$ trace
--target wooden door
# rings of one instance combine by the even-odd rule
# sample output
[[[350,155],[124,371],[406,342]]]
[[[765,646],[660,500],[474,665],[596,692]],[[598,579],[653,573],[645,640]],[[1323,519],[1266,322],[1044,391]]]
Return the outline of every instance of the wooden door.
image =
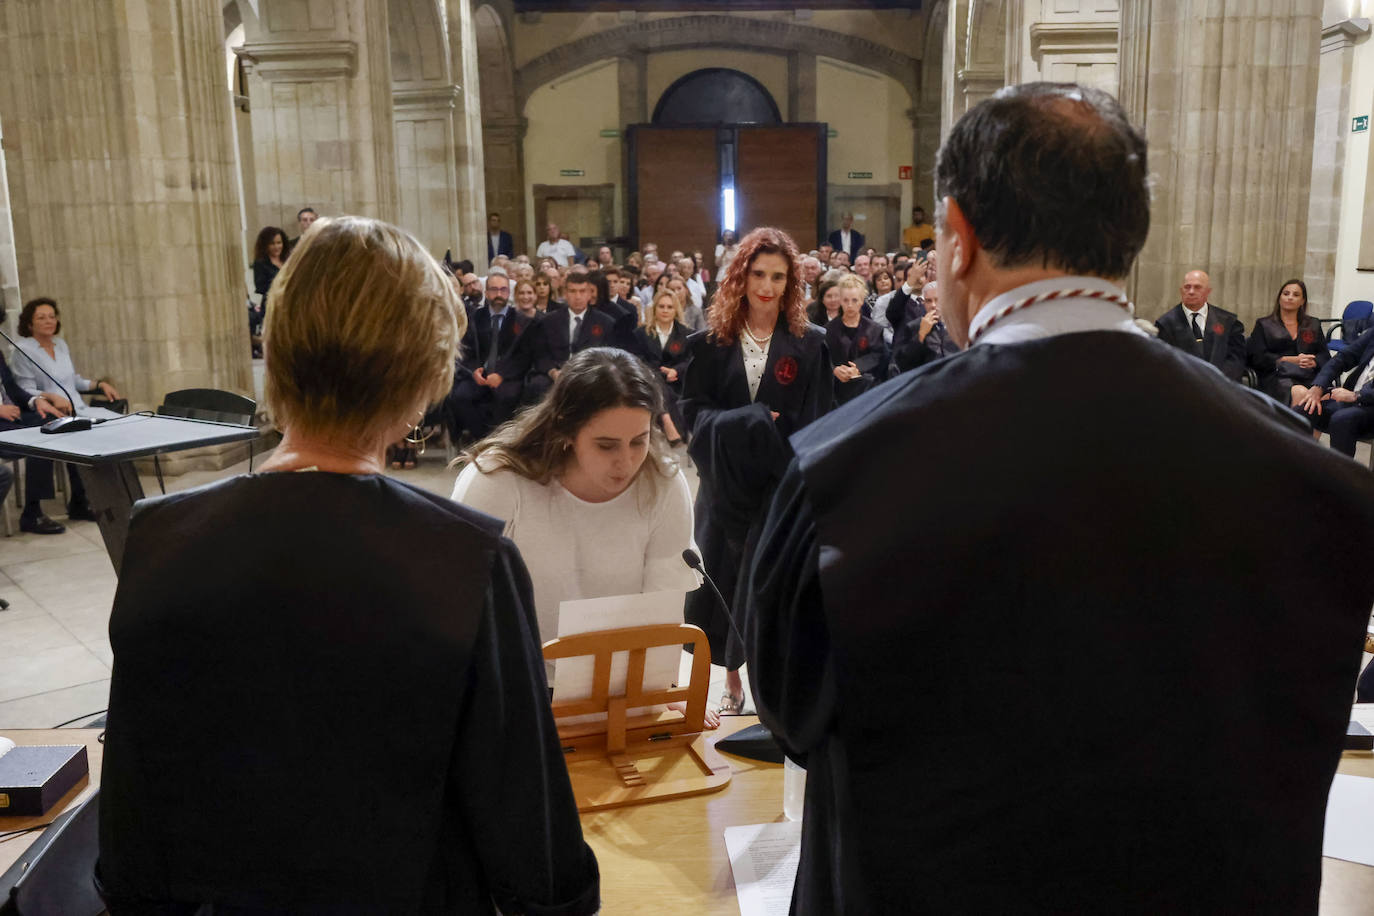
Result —
[[[774,226],[788,232],[803,253],[817,246],[825,177],[825,125],[805,124],[770,127],[739,127],[735,178],[736,222],[741,236],[751,229],[761,226]]]
[[[674,249],[684,251],[701,250],[709,259],[719,235],[720,213],[720,175],[716,128],[659,128],[636,125],[630,129],[631,183],[631,244],[638,248],[651,241],[658,244],[661,257],[666,258]]]

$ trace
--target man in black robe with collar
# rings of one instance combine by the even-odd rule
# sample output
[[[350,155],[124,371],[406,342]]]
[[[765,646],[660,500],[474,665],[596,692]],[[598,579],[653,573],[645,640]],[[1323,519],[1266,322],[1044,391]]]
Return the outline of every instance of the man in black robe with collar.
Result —
[[[1326,796],[1339,758],[1374,587],[1374,476],[1317,445],[1290,412],[1139,331],[1120,285],[1146,238],[1150,215],[1145,139],[1110,95],[1073,84],[1035,83],[1003,90],[958,121],[937,158],[936,187],[941,315],[964,351],[883,384],[800,431],[753,557],[744,632],[758,712],[787,753],[808,767],[801,858],[792,904],[796,913],[1316,912]],[[1273,518],[1321,518],[1324,537],[1291,539],[1275,560]],[[871,480],[911,480],[904,494],[872,486]],[[1071,395],[1078,420],[1064,424],[1058,407]],[[1324,570],[1320,600],[1312,600],[1311,569]],[[892,551],[906,551],[898,576]]]
[[[1181,302],[1156,321],[1159,339],[1214,365],[1228,378],[1238,382],[1244,377],[1246,366],[1246,342],[1244,326],[1236,314],[1208,302],[1212,291],[1209,276],[1203,270],[1191,270],[1186,273],[1180,288]]]

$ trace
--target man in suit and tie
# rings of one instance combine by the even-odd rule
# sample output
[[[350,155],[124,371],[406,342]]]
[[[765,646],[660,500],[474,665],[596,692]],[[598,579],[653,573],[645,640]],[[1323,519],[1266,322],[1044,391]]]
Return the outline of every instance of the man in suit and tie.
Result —
[[[1234,313],[1211,304],[1208,299],[1212,291],[1209,276],[1202,269],[1186,272],[1180,291],[1182,301],[1156,321],[1160,340],[1213,364],[1228,378],[1238,382],[1243,378],[1246,366],[1246,343],[1243,324]]]
[[[1311,387],[1304,392],[1298,392],[1295,401],[1298,408],[1310,416],[1315,430],[1329,432],[1331,448],[1353,458],[1358,439],[1374,434],[1374,328],[1370,328],[1331,358],[1317,375]],[[1343,386],[1339,380],[1348,372]]]
[[[786,754],[807,767],[805,810],[792,910],[797,915],[913,912],[1314,913],[1318,905],[1325,803],[1341,753],[1374,587],[1374,474],[1315,445],[1293,412],[1146,335],[1135,324],[1123,284],[1149,232],[1150,175],[1145,138],[1111,95],[1083,85],[1035,83],[1001,89],[955,123],[936,159],[940,315],[963,351],[878,386],[791,436],[792,457],[756,539],[741,622],[758,712]],[[1282,562],[1275,563],[1275,525],[1292,518],[1318,520],[1321,536],[1284,538]],[[905,574],[893,575],[892,544],[917,544]],[[1074,422],[1058,422],[1065,392],[1073,392]],[[1322,570],[1321,599],[1313,601],[1312,570]]]
[[[615,321],[607,311],[589,308],[597,291],[587,271],[572,271],[565,281],[565,305],[548,311],[541,325],[533,371],[528,380],[527,400],[537,400],[548,390],[572,354],[595,346],[614,346]]]
[[[526,339],[534,322],[509,305],[510,279],[503,268],[492,267],[486,279],[486,291],[484,303],[472,311],[463,342],[462,357],[453,387],[445,402],[451,436],[455,441],[464,429],[475,439],[481,439],[493,428],[511,417],[520,401],[529,359],[521,360],[519,352],[530,345]]]
[[[489,212],[488,223],[488,264],[492,263],[499,255],[504,255],[509,258],[514,257],[513,239],[510,233],[501,229],[501,218],[498,212]]]
[[[854,263],[858,255],[864,250],[865,236],[853,229],[854,216],[852,212],[844,211],[841,216],[841,228],[831,232],[828,238],[828,243],[835,252],[845,252],[850,264]]]

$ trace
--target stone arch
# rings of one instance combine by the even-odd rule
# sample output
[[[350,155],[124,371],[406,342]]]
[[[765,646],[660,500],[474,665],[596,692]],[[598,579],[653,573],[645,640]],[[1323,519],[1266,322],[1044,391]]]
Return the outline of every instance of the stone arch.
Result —
[[[440,4],[443,0],[388,0],[388,27],[393,89],[423,84],[433,85],[451,83],[449,58],[444,20]]]
[[[908,90],[909,96],[916,98],[919,62],[914,58],[868,40],[793,21],[750,19],[717,14],[702,14],[650,20],[638,20],[559,46],[525,64],[515,72],[516,100],[521,111],[534,89],[601,59],[624,57],[628,54],[709,47],[728,47],[754,51],[764,48],[783,53],[790,52],[825,56],[888,75]]]
[[[516,75],[506,24],[499,12],[489,3],[475,8],[473,15],[481,103],[485,193],[488,210],[501,213],[503,228],[512,234],[516,252],[526,250],[525,203],[523,157],[525,125],[516,97]]]

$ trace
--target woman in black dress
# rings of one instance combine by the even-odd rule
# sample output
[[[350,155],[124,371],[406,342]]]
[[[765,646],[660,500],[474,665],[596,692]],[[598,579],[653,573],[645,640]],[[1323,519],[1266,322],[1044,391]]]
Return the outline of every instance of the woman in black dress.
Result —
[[[636,330],[640,351],[661,382],[664,398],[665,413],[662,418],[664,431],[671,445],[680,442],[685,425],[681,412],[680,399],[685,371],[690,358],[687,347],[687,338],[692,332],[682,321],[682,303],[673,291],[665,288],[655,293],[653,300],[652,323]]]
[[[696,504],[696,537],[707,569],[737,616],[744,605],[742,571],[747,570],[750,534],[765,513],[772,492],[792,455],[786,438],[827,412],[832,402],[832,373],[822,330],[808,322],[803,306],[800,258],[794,241],[776,228],[758,228],[747,234],[713,299],[706,332],[692,335],[687,344],[691,360],[685,373],[682,407],[692,438],[688,451],[697,466],[700,482]],[[729,621],[709,590],[700,589],[688,595],[684,618],[707,633],[714,661],[727,667],[726,688],[720,711],[733,714],[742,710],[743,688],[738,669],[743,662],[743,648],[734,637]]]
[[[254,291],[259,297],[257,304],[250,307],[249,321],[250,325],[250,335],[255,341],[254,346],[255,356],[259,347],[257,340],[261,338],[268,294],[273,283],[284,263],[286,242],[284,232],[277,227],[267,226],[260,231],[255,242],[252,266],[254,278]]]
[[[1259,388],[1288,407],[1296,404],[1321,368],[1331,357],[1319,320],[1307,315],[1307,291],[1303,280],[1291,279],[1281,286],[1270,314],[1258,320],[1249,338],[1247,349],[1248,364],[1257,373]]]
[[[382,474],[384,447],[450,389],[463,312],[451,282],[415,238],[378,220],[320,219],[302,239],[278,280],[267,322],[266,396],[284,438],[259,473],[136,503],[109,628],[115,658],[101,789],[98,876],[111,913],[295,912],[591,914],[600,907],[597,865],[582,833],[549,702],[529,575],[499,521]]]
[[[844,404],[861,394],[883,379],[888,360],[888,351],[880,325],[862,314],[867,286],[860,275],[849,274],[836,285],[841,297],[841,314],[826,325],[826,342],[833,368],[835,404]]]

